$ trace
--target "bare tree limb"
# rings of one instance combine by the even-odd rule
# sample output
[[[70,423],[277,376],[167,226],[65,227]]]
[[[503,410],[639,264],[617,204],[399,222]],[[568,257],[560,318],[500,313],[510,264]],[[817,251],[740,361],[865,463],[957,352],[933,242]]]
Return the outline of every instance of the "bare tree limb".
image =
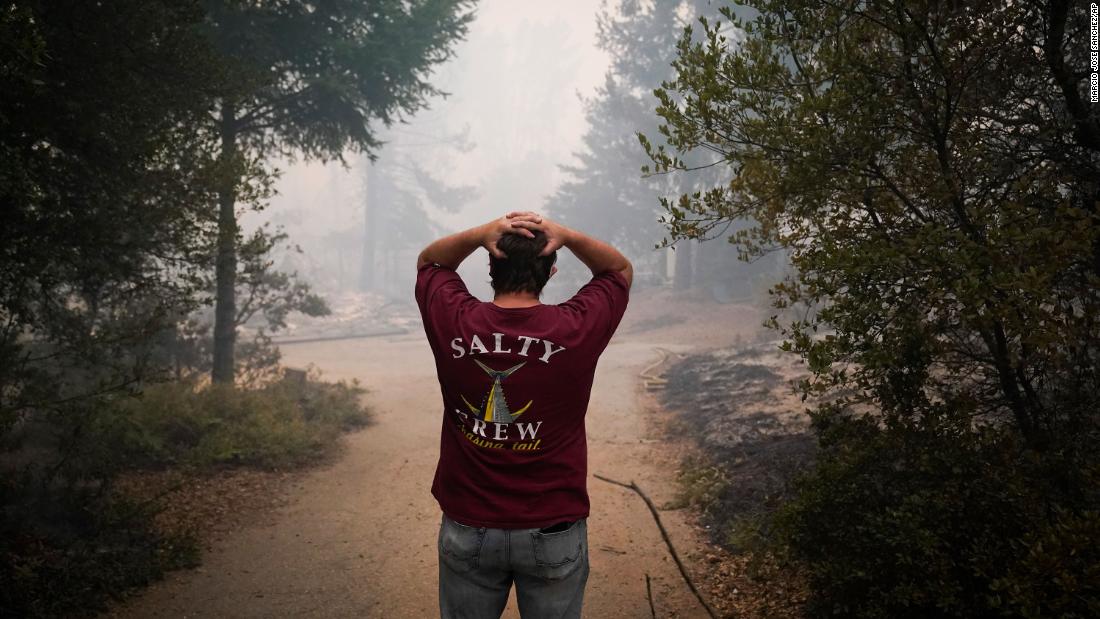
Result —
[[[712,619],[719,619],[717,613],[704,599],[689,575],[661,521],[659,514],[652,500],[633,481],[629,484],[611,479],[594,473],[594,477],[600,480],[632,490],[641,497],[649,509],[668,548],[672,557],[687,585]]]
[[[645,576],[647,597],[651,614],[651,619],[656,619],[656,614],[652,591],[650,575],[647,572]]]

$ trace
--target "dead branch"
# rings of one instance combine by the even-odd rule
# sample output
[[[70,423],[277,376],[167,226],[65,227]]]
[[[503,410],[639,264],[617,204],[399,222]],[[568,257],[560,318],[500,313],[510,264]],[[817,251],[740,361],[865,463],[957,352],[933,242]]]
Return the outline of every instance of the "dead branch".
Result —
[[[632,490],[641,497],[649,509],[669,550],[672,557],[688,587],[696,597],[712,619],[718,619],[717,613],[704,599],[689,575],[674,546],[661,520],[658,512],[652,500],[633,481],[629,484],[611,479],[597,474],[593,475],[597,479]]]
[[[649,605],[651,613],[651,619],[656,619],[656,614],[651,585],[651,581],[650,577],[648,573],[645,574],[646,586],[647,598]]]

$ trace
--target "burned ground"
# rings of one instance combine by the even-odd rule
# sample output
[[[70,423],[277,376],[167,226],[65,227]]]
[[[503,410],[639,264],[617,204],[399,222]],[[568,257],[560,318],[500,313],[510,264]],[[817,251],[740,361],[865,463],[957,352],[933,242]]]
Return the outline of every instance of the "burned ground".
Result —
[[[817,442],[809,431],[807,406],[794,391],[793,382],[806,374],[793,356],[779,351],[774,341],[690,355],[670,367],[664,375],[668,382],[661,396],[661,404],[676,415],[669,423],[669,429],[692,439],[701,454],[683,465],[680,477],[684,483],[683,501],[699,507],[714,541],[734,551],[745,540],[746,529],[759,525],[760,516],[774,508],[789,491],[791,480],[813,460]]]

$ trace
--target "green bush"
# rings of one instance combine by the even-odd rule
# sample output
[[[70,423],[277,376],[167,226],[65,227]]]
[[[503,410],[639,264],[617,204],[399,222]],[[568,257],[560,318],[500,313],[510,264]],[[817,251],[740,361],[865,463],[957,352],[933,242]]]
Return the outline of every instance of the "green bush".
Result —
[[[814,595],[807,610],[811,616],[877,617],[1100,617],[1100,469],[1096,455],[1082,467],[1090,435],[1075,436],[1073,443],[1038,452],[1025,448],[1010,431],[994,429],[954,432],[927,428],[881,427],[867,419],[832,419],[821,431],[822,450],[816,467],[797,482],[797,496],[781,508],[775,518],[779,546],[808,568]]]
[[[716,509],[720,508],[721,498],[728,488],[730,483],[729,475],[724,468],[714,463],[707,457],[700,455],[692,455],[685,458],[678,473],[678,484],[677,495],[671,506],[675,509],[692,506],[705,516],[711,516]]]
[[[186,465],[201,468],[227,464],[244,464],[269,468],[300,465],[317,459],[327,454],[341,432],[367,424],[369,416],[358,400],[365,391],[355,383],[294,382],[283,380],[259,389],[247,390],[215,385],[198,390],[186,383],[168,383],[147,388],[139,397],[125,402],[111,415],[104,418],[100,427],[113,447],[133,464],[140,466]]]

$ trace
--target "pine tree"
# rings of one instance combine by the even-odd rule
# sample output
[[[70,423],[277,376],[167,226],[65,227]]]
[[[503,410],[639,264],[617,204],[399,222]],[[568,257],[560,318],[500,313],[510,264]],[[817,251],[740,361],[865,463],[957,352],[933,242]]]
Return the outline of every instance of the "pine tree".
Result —
[[[207,0],[207,33],[216,48],[224,57],[235,88],[222,95],[211,123],[219,142],[221,167],[227,170],[218,192],[218,226],[213,381],[231,384],[234,378],[237,252],[241,239],[235,211],[257,184],[263,184],[270,174],[263,166],[270,156],[340,159],[347,148],[366,152],[373,158],[380,145],[371,122],[389,125],[403,114],[412,114],[426,105],[429,98],[441,93],[426,80],[433,66],[451,57],[453,44],[465,35],[475,0],[343,0],[321,3],[254,3],[235,0]]]
[[[685,191],[706,179],[705,172],[694,178],[643,175],[642,167],[649,161],[639,143],[638,133],[653,135],[658,127],[651,110],[656,102],[652,91],[673,75],[672,65],[682,27],[697,15],[713,11],[708,0],[681,0],[673,2],[620,0],[611,5],[604,1],[599,17],[598,44],[611,58],[603,85],[584,101],[588,128],[573,163],[559,166],[568,176],[548,202],[546,210],[566,223],[582,228],[623,248],[643,270],[664,271],[663,255],[652,251],[666,234],[660,223],[662,213],[659,196]],[[679,288],[690,288],[694,280],[693,240],[678,244],[675,279]]]

